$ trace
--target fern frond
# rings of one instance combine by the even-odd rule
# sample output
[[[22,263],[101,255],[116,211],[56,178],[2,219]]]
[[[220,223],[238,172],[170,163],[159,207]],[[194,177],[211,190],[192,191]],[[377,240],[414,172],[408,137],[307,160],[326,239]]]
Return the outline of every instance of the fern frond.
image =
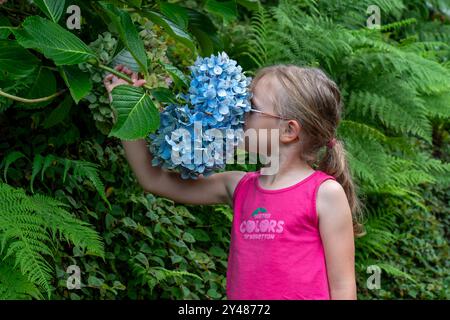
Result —
[[[251,24],[250,31],[248,37],[248,41],[247,50],[242,53],[249,57],[255,64],[256,68],[263,66],[267,61],[267,54],[265,44],[267,38],[268,30],[268,25],[269,15],[267,11],[261,6],[260,6],[258,10],[254,13],[251,19]]]
[[[8,260],[5,260],[0,263],[0,300],[28,300],[33,298],[39,300],[44,298],[36,285],[32,282],[27,279],[27,277],[22,274],[18,268],[14,268],[12,261]]]
[[[16,161],[21,158],[26,158],[26,157],[22,152],[16,151],[11,151],[13,152],[9,152],[4,158],[0,164],[0,168],[2,168],[4,165],[4,177],[6,183],[7,181],[7,172],[10,165]]]
[[[41,181],[43,181],[45,172],[50,166],[58,163],[64,165],[63,180],[64,183],[69,170],[73,169],[73,176],[76,178],[88,179],[92,184],[101,197],[107,204],[111,210],[111,205],[106,197],[105,186],[101,180],[98,172],[99,166],[93,163],[87,161],[62,158],[51,154],[44,156],[38,154],[33,158],[30,186],[31,191],[34,192],[33,185],[36,177],[41,173]],[[26,156],[19,152],[12,151],[7,155],[0,165],[0,169],[4,165],[4,175],[6,180],[7,171],[10,165],[15,161]]]
[[[426,114],[425,110],[416,106],[406,105],[399,105],[398,100],[392,100],[385,96],[366,91],[356,91],[352,91],[347,107],[347,112],[362,116],[368,116],[373,119],[377,119],[387,127],[400,134],[413,134],[421,137],[428,141],[431,141],[431,126]]]
[[[343,120],[338,129],[338,135],[344,142],[345,148],[348,152],[348,159],[352,173],[355,177],[359,178],[361,184],[369,184],[375,187],[383,183],[386,170],[386,161],[385,152],[382,146],[382,142],[386,139],[383,133],[375,129],[364,124],[355,122],[348,120]]]
[[[103,246],[97,233],[90,228],[88,224],[73,218],[68,212],[63,209],[65,205],[54,199],[41,195],[27,196],[23,189],[16,189],[4,183],[0,183],[0,259],[14,258],[15,263],[13,267],[19,266],[22,273],[31,282],[46,292],[49,298],[53,289],[51,283],[53,276],[53,268],[49,261],[54,260],[54,242],[51,236],[58,231],[60,237],[69,241],[76,245],[87,249],[88,253],[104,257]]]
[[[71,160],[72,166],[74,170],[73,172],[74,176],[78,177],[87,178],[91,181],[93,185],[102,198],[108,205],[111,209],[111,206],[106,196],[105,189],[104,185],[100,178],[98,174],[98,165],[92,163],[87,161],[79,160]]]
[[[424,104],[426,105],[427,115],[432,118],[435,117],[445,119],[450,117],[450,89],[449,91],[441,94],[431,95],[424,95],[420,97],[424,100]]]

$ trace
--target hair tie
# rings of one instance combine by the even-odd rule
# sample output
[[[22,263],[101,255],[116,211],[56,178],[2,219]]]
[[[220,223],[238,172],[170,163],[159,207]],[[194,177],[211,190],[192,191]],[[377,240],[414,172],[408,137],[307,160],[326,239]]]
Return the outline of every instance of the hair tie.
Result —
[[[333,148],[337,141],[336,138],[332,138],[327,144],[327,146],[329,149]]]

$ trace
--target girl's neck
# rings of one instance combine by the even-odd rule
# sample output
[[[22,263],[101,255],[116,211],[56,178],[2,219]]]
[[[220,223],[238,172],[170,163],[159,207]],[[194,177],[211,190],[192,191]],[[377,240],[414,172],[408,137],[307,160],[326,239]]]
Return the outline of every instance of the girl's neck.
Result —
[[[314,173],[315,171],[311,166],[304,161],[297,155],[287,156],[283,156],[280,154],[278,170],[272,175],[265,175],[261,174],[259,177],[259,182],[262,187],[268,189],[280,189],[292,185]]]

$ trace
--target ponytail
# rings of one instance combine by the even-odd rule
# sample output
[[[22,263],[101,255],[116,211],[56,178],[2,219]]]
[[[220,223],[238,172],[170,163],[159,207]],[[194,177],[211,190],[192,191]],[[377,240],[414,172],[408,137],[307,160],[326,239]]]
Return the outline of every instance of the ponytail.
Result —
[[[347,158],[347,153],[344,147],[343,142],[334,138],[327,146],[324,155],[318,164],[318,169],[336,178],[336,179],[342,186],[347,196],[352,214],[353,226],[354,233],[356,237],[360,237],[366,234],[362,221],[362,205],[356,193],[355,187],[349,169]]]

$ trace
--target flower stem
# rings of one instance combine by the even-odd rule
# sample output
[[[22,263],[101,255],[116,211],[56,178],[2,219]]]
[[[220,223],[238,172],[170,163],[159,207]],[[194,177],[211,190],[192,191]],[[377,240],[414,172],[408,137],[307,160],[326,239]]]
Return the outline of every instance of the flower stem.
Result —
[[[133,83],[132,79],[128,76],[125,74],[118,71],[114,69],[104,65],[100,63],[90,63],[93,65],[98,67],[99,68],[109,72],[120,78],[121,78],[127,81],[131,84]],[[145,88],[150,90],[154,89],[152,87],[146,84],[142,86]]]

